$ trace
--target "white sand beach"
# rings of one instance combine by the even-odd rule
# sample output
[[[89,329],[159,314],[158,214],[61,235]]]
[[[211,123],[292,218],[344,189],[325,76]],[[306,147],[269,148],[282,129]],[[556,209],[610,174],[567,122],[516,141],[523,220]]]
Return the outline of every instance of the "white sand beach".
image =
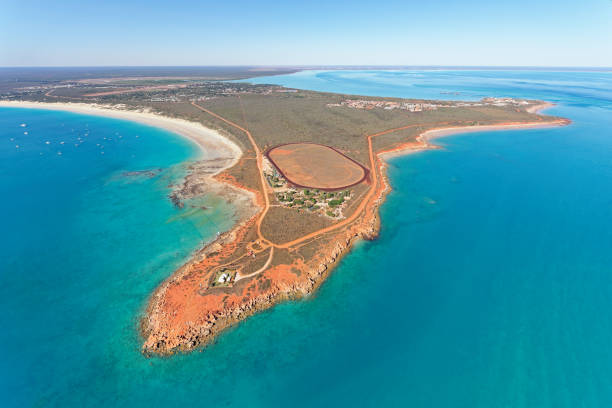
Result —
[[[224,167],[220,168],[217,172],[233,166],[242,155],[241,149],[232,141],[215,130],[206,127],[199,123],[175,118],[171,118],[149,112],[124,110],[117,106],[79,103],[50,103],[19,101],[0,101],[0,107],[9,107],[67,111],[82,114],[100,116],[132,121],[151,126],[164,129],[184,137],[198,145],[202,153],[203,159],[226,158],[231,158]]]
[[[529,123],[514,123],[491,125],[483,125],[430,129],[420,134],[416,139],[419,143],[410,143],[391,150],[379,153],[380,157],[386,160],[395,157],[417,152],[424,150],[438,148],[440,147],[429,142],[435,139],[458,134],[480,132],[506,130],[532,129],[541,128],[545,128],[568,125],[569,121],[562,119],[549,121]],[[550,104],[545,107],[550,107]]]

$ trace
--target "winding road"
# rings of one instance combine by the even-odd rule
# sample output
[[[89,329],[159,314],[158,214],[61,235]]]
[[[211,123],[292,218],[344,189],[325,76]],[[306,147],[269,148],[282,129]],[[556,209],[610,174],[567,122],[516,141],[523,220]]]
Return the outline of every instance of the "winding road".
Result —
[[[267,213],[270,207],[268,192],[263,170],[263,155],[251,133],[247,128],[239,125],[192,101],[193,106],[202,111],[245,133],[249,140],[256,155],[257,166],[260,177],[261,189],[264,199],[265,205],[257,221],[257,235],[261,241],[271,248],[268,259],[264,265],[256,271],[244,276],[237,274],[234,282],[254,276],[266,270],[271,264],[274,254],[274,248],[285,249],[290,248],[326,233],[343,227],[355,221],[366,208],[369,202],[374,195],[379,181],[378,176],[377,159],[373,150],[372,139],[376,137],[399,131],[424,125],[416,124],[390,129],[373,134],[367,136],[369,157],[370,161],[372,180],[371,186],[366,196],[363,198],[358,207],[350,216],[337,223],[305,235],[299,238],[285,243],[279,244],[270,241],[261,233],[261,224]],[[240,103],[246,127],[246,118],[241,101]]]

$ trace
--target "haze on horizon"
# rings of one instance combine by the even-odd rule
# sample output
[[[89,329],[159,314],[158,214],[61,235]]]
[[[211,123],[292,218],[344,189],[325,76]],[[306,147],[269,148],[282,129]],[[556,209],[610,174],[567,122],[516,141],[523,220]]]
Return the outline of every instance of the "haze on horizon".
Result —
[[[391,0],[375,4],[361,0],[355,0],[348,5],[317,0],[307,2],[263,0],[259,2],[180,1],[171,3],[155,0],[88,2],[69,0],[59,3],[37,0],[5,0],[0,8],[0,66],[140,66],[225,65],[364,65],[521,66],[612,67],[612,0],[590,0],[585,2],[544,0],[539,2],[517,0],[508,4],[479,0],[430,2]]]

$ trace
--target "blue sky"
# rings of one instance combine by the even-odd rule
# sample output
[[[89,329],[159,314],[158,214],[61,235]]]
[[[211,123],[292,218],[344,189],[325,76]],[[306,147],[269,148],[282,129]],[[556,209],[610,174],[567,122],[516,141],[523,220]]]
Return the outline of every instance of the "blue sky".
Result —
[[[435,1],[396,0],[335,2],[331,1],[202,1],[116,1],[62,1],[0,0],[0,66],[165,65],[491,65],[544,66],[612,66],[612,0],[551,1],[547,0],[517,0],[502,2],[493,0]]]

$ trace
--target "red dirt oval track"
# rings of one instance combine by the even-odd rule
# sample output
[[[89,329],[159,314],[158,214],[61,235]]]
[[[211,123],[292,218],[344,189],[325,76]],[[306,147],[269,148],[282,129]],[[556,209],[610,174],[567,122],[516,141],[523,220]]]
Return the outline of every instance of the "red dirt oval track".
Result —
[[[307,188],[314,188],[328,191],[341,189],[356,185],[364,180],[368,174],[368,169],[357,162],[331,147],[313,143],[291,143],[277,146],[270,149],[266,152],[266,156],[287,181],[298,187]]]

